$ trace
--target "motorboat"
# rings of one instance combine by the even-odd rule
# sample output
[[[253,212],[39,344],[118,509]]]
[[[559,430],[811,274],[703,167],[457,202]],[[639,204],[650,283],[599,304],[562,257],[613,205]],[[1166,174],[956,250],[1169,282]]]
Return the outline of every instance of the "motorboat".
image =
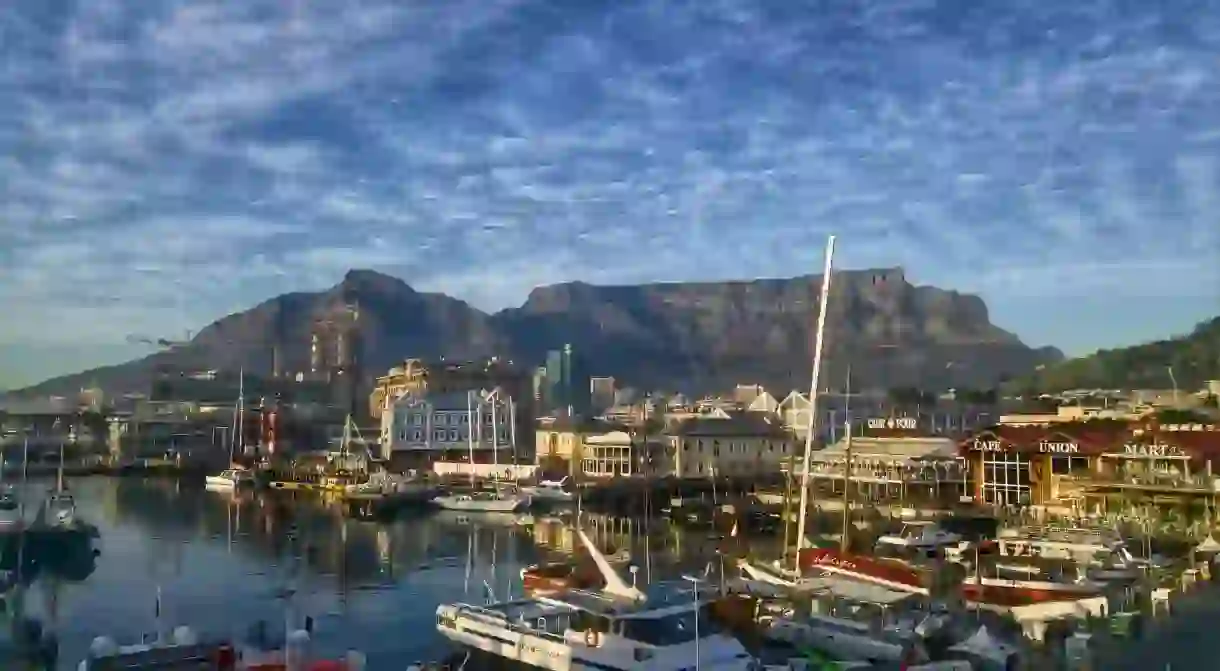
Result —
[[[535,503],[568,503],[575,500],[576,494],[567,488],[570,479],[567,475],[557,481],[551,480],[541,480],[535,486],[522,488],[522,492],[529,494]]]
[[[904,523],[898,534],[881,536],[875,543],[879,546],[889,546],[926,552],[957,544],[963,540],[960,535],[944,530],[934,523],[929,521],[913,521]]]
[[[229,490],[256,485],[256,479],[254,473],[244,468],[228,468],[215,475],[206,476],[205,485],[208,489],[219,490]]]
[[[594,563],[585,558],[529,565],[522,569],[520,575],[526,594],[536,595],[560,593],[572,589],[597,589],[604,585],[604,579]],[[631,560],[628,552],[621,552],[606,558],[613,566],[624,566]]]
[[[0,488],[0,533],[17,530],[21,528],[23,522],[21,506],[15,489],[10,486],[5,485]]]
[[[464,512],[510,513],[520,511],[528,507],[531,500],[529,496],[492,491],[475,491],[471,492],[451,494],[439,496],[433,499],[434,503],[443,509]]]
[[[40,512],[39,521],[44,525],[51,528],[66,528],[73,527],[77,521],[75,499],[66,489],[52,492],[45,501]]]
[[[437,608],[438,631],[450,641],[491,654],[504,660],[555,671],[627,669],[677,670],[695,668],[747,671],[752,668],[752,658],[739,641],[722,631],[710,615],[711,602],[676,584],[667,592],[655,592],[646,600],[625,599],[614,593],[573,590],[555,597],[535,597],[480,606],[465,604],[444,604]]]

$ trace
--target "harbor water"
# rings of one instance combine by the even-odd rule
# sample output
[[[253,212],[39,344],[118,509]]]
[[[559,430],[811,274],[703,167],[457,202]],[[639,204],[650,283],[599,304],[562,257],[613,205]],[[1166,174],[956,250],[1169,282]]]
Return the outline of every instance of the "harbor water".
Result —
[[[230,494],[205,490],[202,485],[166,480],[87,478],[69,482],[80,518],[98,528],[98,555],[70,576],[40,570],[25,595],[24,612],[58,633],[60,668],[75,668],[95,636],[107,635],[122,643],[135,643],[158,629],[186,625],[204,635],[245,637],[262,620],[269,632],[282,632],[290,608],[294,619],[313,617],[315,651],[331,655],[355,648],[367,654],[369,671],[400,671],[413,661],[438,657],[448,649],[435,631],[435,607],[442,602],[483,603],[492,591],[499,598],[521,593],[520,569],[533,562],[562,558],[579,544],[571,530],[571,516],[545,514],[488,516],[432,511],[405,512],[387,523],[345,518],[341,507],[283,492]],[[680,532],[662,523],[584,515],[581,525],[601,547],[632,552],[640,580],[708,570],[724,540],[709,532]],[[22,494],[32,507],[54,482],[30,481]]]

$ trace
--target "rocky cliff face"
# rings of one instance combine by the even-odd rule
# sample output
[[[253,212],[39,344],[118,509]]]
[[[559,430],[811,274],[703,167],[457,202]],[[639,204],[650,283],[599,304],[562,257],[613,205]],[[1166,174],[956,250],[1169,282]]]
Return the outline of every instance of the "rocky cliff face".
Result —
[[[607,286],[572,283],[536,288],[522,306],[489,315],[447,295],[418,292],[400,280],[370,271],[351,271],[340,284],[324,292],[285,294],[209,325],[186,348],[118,366],[46,382],[34,389],[41,393],[74,389],[87,378],[114,392],[145,376],[157,364],[270,372],[275,349],[283,371],[307,369],[311,327],[321,316],[341,312],[347,304],[358,303],[366,373],[378,373],[407,357],[464,359],[499,354],[529,365],[541,362],[546,350],[570,343],[587,358],[593,371],[645,388],[715,389],[752,381],[782,390],[807,387],[820,277],[729,282]],[[991,324],[986,306],[980,297],[907,283],[900,268],[837,272],[833,279],[828,321],[825,386],[841,387],[850,364],[854,386],[988,386],[1063,358],[1054,348],[1030,349],[1014,335]]]

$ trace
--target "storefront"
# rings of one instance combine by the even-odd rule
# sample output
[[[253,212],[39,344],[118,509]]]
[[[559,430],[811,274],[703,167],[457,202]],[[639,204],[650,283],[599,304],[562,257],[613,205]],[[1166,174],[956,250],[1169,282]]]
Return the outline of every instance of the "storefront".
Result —
[[[1212,476],[1211,464],[1214,457],[1220,466],[1220,429],[1208,425],[1186,430],[1177,427],[1117,426],[1090,426],[1088,422],[1054,429],[1001,426],[981,432],[961,443],[960,448],[969,465],[970,488],[976,501],[996,505],[1044,505],[1089,492],[1133,489],[1185,493],[1215,493],[1218,483]]]

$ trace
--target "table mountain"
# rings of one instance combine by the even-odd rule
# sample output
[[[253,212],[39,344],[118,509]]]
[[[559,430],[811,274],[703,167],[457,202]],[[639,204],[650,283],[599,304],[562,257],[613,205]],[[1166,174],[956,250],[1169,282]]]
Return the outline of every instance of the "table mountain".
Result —
[[[24,391],[41,394],[72,393],[85,384],[95,384],[110,392],[137,390],[157,366],[222,369],[269,373],[276,358],[284,372],[308,370],[311,326],[328,314],[342,320],[346,305],[358,305],[365,373],[376,374],[407,357],[463,359],[500,354],[530,366],[542,363],[546,350],[570,343],[595,374],[612,375],[624,383],[646,388],[711,390],[754,381],[779,390],[807,388],[820,277],[599,287],[577,282],[536,288],[522,306],[488,314],[450,296],[416,291],[401,280],[371,271],[353,270],[336,286],[322,292],[285,294],[210,324],[185,346],[136,361],[50,380]],[[988,386],[1063,358],[1054,348],[1033,349],[990,322],[986,304],[977,296],[907,283],[900,268],[836,272],[829,311],[824,386],[841,387],[849,362],[855,386]]]

